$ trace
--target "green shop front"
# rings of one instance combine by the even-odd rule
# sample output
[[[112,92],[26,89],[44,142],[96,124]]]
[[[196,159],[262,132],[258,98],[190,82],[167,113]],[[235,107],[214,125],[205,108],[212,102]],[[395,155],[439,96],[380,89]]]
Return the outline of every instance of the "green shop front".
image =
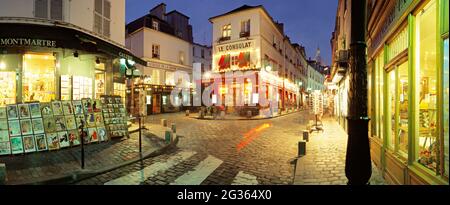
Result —
[[[449,184],[448,174],[449,108],[449,95],[448,12],[448,0],[406,1],[397,1],[378,1],[370,6],[369,15],[367,43],[368,47],[368,88],[369,115],[371,119],[370,128],[371,156],[373,161],[382,172],[386,181],[392,184]]]

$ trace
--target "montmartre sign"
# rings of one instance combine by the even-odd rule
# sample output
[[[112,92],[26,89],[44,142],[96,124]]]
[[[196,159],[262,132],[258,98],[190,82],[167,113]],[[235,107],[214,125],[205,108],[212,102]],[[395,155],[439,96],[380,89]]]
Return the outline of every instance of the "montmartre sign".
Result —
[[[254,46],[253,42],[251,41],[241,41],[243,42],[230,43],[232,44],[218,45],[217,47],[217,51],[219,52],[223,52],[237,50],[241,50],[250,48]]]
[[[56,41],[52,40],[41,39],[21,38],[0,38],[0,47],[12,47],[16,46],[23,47],[49,47],[53,48],[56,47]]]

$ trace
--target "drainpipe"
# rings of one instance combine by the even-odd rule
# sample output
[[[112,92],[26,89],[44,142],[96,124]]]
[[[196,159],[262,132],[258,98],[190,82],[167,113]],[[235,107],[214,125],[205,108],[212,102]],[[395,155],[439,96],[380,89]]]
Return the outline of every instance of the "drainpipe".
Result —
[[[367,112],[367,88],[366,51],[365,35],[366,27],[366,0],[351,0],[351,37],[350,56],[349,77],[348,106],[348,138],[345,173],[348,180],[348,185],[364,185],[368,184],[372,173],[369,141],[368,134],[368,124],[369,120]]]

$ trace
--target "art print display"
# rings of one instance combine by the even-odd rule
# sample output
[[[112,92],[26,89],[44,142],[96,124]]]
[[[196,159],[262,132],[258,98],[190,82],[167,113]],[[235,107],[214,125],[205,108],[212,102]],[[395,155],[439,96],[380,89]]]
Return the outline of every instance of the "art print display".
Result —
[[[89,141],[92,142],[98,142],[99,140],[97,132],[97,129],[95,128],[88,128]]]
[[[60,148],[59,141],[59,137],[57,133],[48,133],[46,137],[47,137],[47,142],[48,150],[56,150]]]
[[[114,102],[114,101],[113,97],[109,96],[107,98],[107,103],[109,104],[113,104]]]
[[[122,104],[122,100],[121,97],[115,97],[115,103],[118,104]]]
[[[95,122],[96,126],[103,126],[104,124],[103,115],[100,113],[96,113],[94,114],[95,118]]]
[[[10,143],[9,141],[7,142],[0,142],[0,155],[9,155],[11,154],[11,150]]]
[[[84,133],[80,133],[80,139],[83,135],[84,137],[84,144],[89,144],[90,142],[90,138],[89,131],[86,127],[85,130],[84,128],[82,132]]]
[[[44,117],[43,119],[45,132],[47,133],[54,132],[56,131],[56,127],[55,120],[53,117]]]
[[[77,125],[75,120],[75,116],[71,115],[72,116],[67,116],[65,117],[67,130],[70,130],[77,129]]]
[[[86,119],[87,127],[95,127],[96,125],[95,115],[94,113],[90,113],[86,115]]]
[[[0,133],[0,142],[9,142],[9,135],[8,130],[1,130]]]
[[[97,134],[100,142],[101,141],[106,141],[108,140],[107,133],[105,127],[98,127],[97,130]]]
[[[10,138],[11,146],[11,150],[12,154],[19,154],[24,153],[24,151],[22,137],[18,136],[19,137],[12,137]]]
[[[61,102],[59,101],[54,101],[50,104],[52,104],[53,114],[54,115],[63,115],[63,111]]]
[[[64,115],[73,115],[75,113],[74,108],[71,101],[62,101],[62,103]]]
[[[30,113],[32,118],[37,118],[42,116],[41,112],[40,105],[39,103],[32,103],[30,104],[29,105]]]
[[[86,126],[86,120],[84,115],[76,115],[75,118],[77,126],[78,129],[82,124],[85,128]]]
[[[83,110],[85,113],[89,113],[93,112],[93,104],[91,99],[90,99],[84,98],[86,99],[82,99],[83,109]]]
[[[70,145],[69,137],[68,136],[67,132],[63,131],[65,132],[58,132],[58,135],[60,147],[61,148],[69,147]]]
[[[35,137],[36,147],[37,151],[44,151],[48,149],[47,145],[47,141],[45,135],[46,134],[38,134],[40,135],[35,135]]]
[[[20,104],[18,105],[19,115],[20,119],[24,119],[29,118],[31,117],[30,112],[30,110],[28,104]]]
[[[78,130],[71,130],[67,132],[69,133],[68,134],[70,146],[75,146],[80,145],[80,140]]]
[[[78,101],[73,101],[73,106],[75,114],[76,115],[82,114],[84,113],[83,110],[83,106],[81,101],[77,100]]]
[[[25,119],[27,120],[20,120],[21,130],[22,135],[28,135],[33,134],[32,124],[30,119]]]
[[[7,118],[7,114],[6,107],[0,107],[0,119],[6,119]]]
[[[65,131],[67,129],[66,126],[65,117],[63,116],[55,116],[55,123],[56,131]]]
[[[53,116],[53,111],[51,103],[42,103],[41,106],[41,112],[43,117],[48,116]]]
[[[45,132],[44,125],[42,118],[34,118],[33,120],[32,118],[33,133],[36,134],[41,134]]]
[[[10,120],[15,120],[19,118],[18,110],[17,105],[7,105],[7,118]]]
[[[23,141],[24,149],[25,153],[36,152],[36,147],[35,140],[33,135],[29,135],[27,136],[23,136]]]
[[[100,99],[100,103],[103,104],[101,105],[106,104],[106,97],[105,96],[101,96]]]
[[[8,124],[7,120],[1,120],[0,118],[0,131],[8,131]]]
[[[12,121],[8,121],[9,133],[11,137],[16,136],[22,135],[21,134],[21,129],[19,120],[14,120]]]
[[[93,104],[93,111],[96,112],[101,112],[102,110],[102,105],[101,100],[95,100]]]

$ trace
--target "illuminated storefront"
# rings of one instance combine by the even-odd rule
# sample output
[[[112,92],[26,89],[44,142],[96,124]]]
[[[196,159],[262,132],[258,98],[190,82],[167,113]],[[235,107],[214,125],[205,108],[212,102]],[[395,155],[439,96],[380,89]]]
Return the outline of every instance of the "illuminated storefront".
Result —
[[[126,50],[119,46],[96,37],[78,28],[52,26],[51,29],[47,26],[36,24],[1,23],[0,27],[2,31],[0,35],[0,83],[2,87],[0,94],[0,106],[17,103],[38,101],[43,102],[49,102],[53,100],[79,100],[83,98],[99,99],[100,95],[115,94],[115,89],[120,84],[125,84],[119,59],[127,57],[130,62],[135,60],[141,63],[144,61],[134,57]]]
[[[448,1],[441,0],[421,1],[395,1],[389,2],[387,9],[381,13],[372,13],[369,22],[373,22],[373,26],[369,26],[370,39],[368,45],[370,86],[371,94],[370,102],[371,128],[371,153],[374,163],[381,168],[383,175],[388,182],[394,184],[448,184],[448,89],[449,85],[448,78]],[[378,26],[382,27],[381,31],[370,29]],[[375,21],[374,18],[381,18],[381,21]]]

